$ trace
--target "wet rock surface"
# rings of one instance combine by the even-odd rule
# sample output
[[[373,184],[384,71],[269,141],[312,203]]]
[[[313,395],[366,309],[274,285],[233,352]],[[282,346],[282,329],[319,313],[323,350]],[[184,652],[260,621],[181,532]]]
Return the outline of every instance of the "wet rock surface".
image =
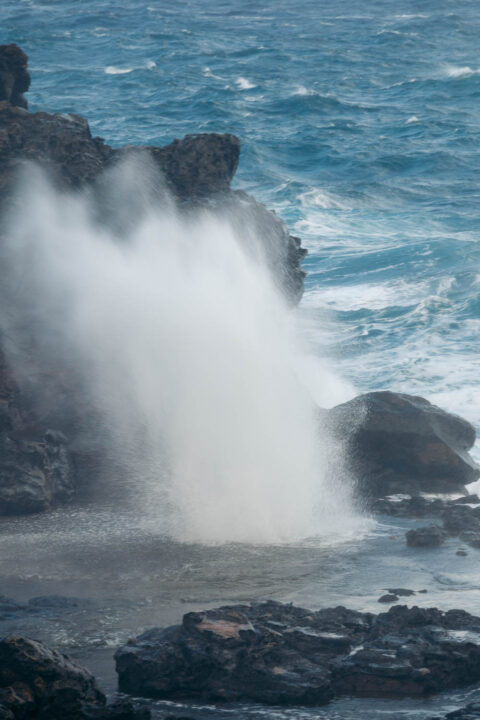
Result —
[[[147,720],[149,712],[145,710],[137,712],[129,701],[123,701],[107,706],[105,696],[98,687],[91,673],[70,660],[67,656],[49,648],[39,642],[18,636],[9,636],[0,641],[0,706],[4,718],[47,720],[84,720],[96,718],[100,720]]]
[[[433,547],[439,547],[445,541],[447,534],[444,529],[437,525],[432,525],[432,526],[415,529],[406,532],[406,544],[411,547],[422,547],[426,548]]]
[[[97,202],[102,221],[108,222],[108,206],[103,195],[111,168],[128,158],[145,163],[155,176],[152,191],[155,197],[164,195],[166,186],[186,211],[191,207],[207,206],[228,217],[243,231],[248,224],[250,236],[265,243],[265,257],[275,282],[290,302],[297,302],[302,295],[304,280],[301,262],[306,252],[297,238],[290,235],[284,223],[273,213],[245,193],[230,190],[230,184],[238,165],[240,153],[240,140],[232,134],[193,134],[162,147],[131,146],[115,149],[106,144],[101,137],[92,137],[88,121],[78,115],[28,111],[23,93],[28,90],[30,82],[25,53],[16,45],[0,45],[0,211],[7,213],[12,209],[23,211],[23,204],[28,202],[24,194],[18,192],[18,177],[28,161],[38,164],[61,191],[83,189]],[[91,429],[96,423],[95,410],[85,401],[85,394],[68,358],[56,357],[54,365],[34,346],[26,328],[29,362],[34,366],[27,375],[23,367],[21,378],[16,371],[16,347],[13,351],[0,333],[0,515],[38,512],[73,498],[78,485],[91,480],[102,464],[101,442],[93,439]],[[50,427],[62,431],[75,449],[75,466],[78,472],[73,472],[72,455],[64,438]],[[0,248],[2,235],[8,231],[3,223],[0,227]]]
[[[7,101],[13,105],[18,107],[27,108],[27,102],[23,95],[28,89],[30,85],[30,76],[27,69],[28,57],[16,44],[10,44],[8,45],[0,45],[0,101]]]
[[[19,93],[28,90],[27,56],[16,46],[0,46],[0,203],[6,203],[15,191],[18,172],[26,160],[34,161],[48,171],[52,179],[62,189],[78,188],[92,185],[104,171],[129,156],[144,156],[160,171],[167,185],[181,202],[197,202],[215,198],[224,201],[246,220],[249,216],[245,204],[257,207],[257,215],[263,215],[264,225],[270,225],[268,242],[273,236],[275,254],[267,249],[266,257],[274,275],[280,264],[279,285],[291,301],[298,301],[302,294],[304,274],[299,267],[305,253],[298,238],[290,236],[283,222],[245,193],[239,194],[230,191],[230,184],[237,169],[240,155],[240,140],[232,134],[203,133],[188,135],[163,147],[130,146],[116,149],[106,144],[102,138],[92,137],[87,120],[75,114],[52,114],[44,112],[29,113]]]
[[[38,512],[58,503],[66,502],[72,499],[75,493],[75,472],[67,441],[62,433],[49,429],[40,433],[37,429],[29,428],[20,406],[18,389],[9,371],[4,357],[0,350],[0,514],[12,514]]]
[[[211,701],[251,700],[271,704],[320,704],[343,695],[362,697],[390,697],[423,696],[448,688],[471,684],[480,678],[480,619],[458,609],[444,613],[436,609],[409,608],[398,605],[378,615],[353,611],[340,607],[313,612],[289,605],[270,602],[252,606],[229,606],[204,612],[185,614],[181,626],[149,630],[117,651],[116,660],[120,691],[142,696],[168,699],[195,698]]]
[[[400,518],[432,518],[436,519],[436,524],[411,530],[406,533],[407,544],[412,547],[437,547],[449,537],[458,537],[460,541],[474,548],[480,548],[480,500],[477,495],[467,495],[453,500],[419,496],[395,498],[381,498],[373,503],[372,508],[377,513]],[[457,555],[467,555],[460,548]]]
[[[475,441],[475,430],[470,423],[459,417],[446,412],[420,397],[386,391],[368,393],[332,409],[328,414],[328,422],[336,436],[340,438],[349,459],[350,469],[356,477],[358,494],[373,499],[396,493],[408,493],[417,495],[422,492],[444,493],[453,492],[465,493],[465,485],[480,477],[480,469],[468,454]]]

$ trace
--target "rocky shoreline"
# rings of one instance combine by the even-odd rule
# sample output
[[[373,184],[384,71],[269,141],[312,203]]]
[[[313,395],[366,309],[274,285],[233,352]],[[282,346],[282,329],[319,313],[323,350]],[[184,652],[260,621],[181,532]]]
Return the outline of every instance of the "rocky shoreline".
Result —
[[[447,611],[394,605],[386,612],[374,614],[337,607],[313,611],[272,601],[258,604],[225,606],[184,615],[181,625],[148,630],[116,651],[119,691],[137,697],[170,699],[195,698],[211,702],[253,701],[273,705],[323,705],[339,697],[425,697],[445,689],[480,684],[480,618],[459,609]],[[278,217],[245,193],[229,189],[240,157],[240,142],[234,135],[190,135],[165,147],[110,148],[101,138],[92,138],[87,121],[78,116],[28,112],[25,96],[30,83],[26,56],[16,45],[0,46],[0,205],[4,213],[19,199],[15,189],[17,172],[28,161],[42,165],[60,190],[92,189],[100,192],[103,174],[126,157],[147,156],[159,171],[171,193],[185,209],[203,204],[234,216],[239,225],[247,220],[262,234],[270,270],[289,302],[296,303],[302,295],[304,274],[300,264],[306,252]],[[448,538],[455,537],[475,552],[480,548],[480,499],[467,494],[466,485],[480,478],[480,469],[468,454],[475,441],[475,430],[468,422],[433,405],[423,398],[391,392],[371,392],[330,410],[319,410],[319,420],[343,450],[346,473],[355,477],[357,502],[371,514],[429,520],[434,525],[410,529],[405,536],[409,548],[437,548]],[[95,449],[79,449],[76,434],[89,419],[89,409],[83,407],[74,378],[56,368],[43,369],[54,393],[69,400],[47,410],[38,406],[26,383],[19,382],[8,351],[8,338],[0,334],[0,516],[36,513],[73,501],[99,459]],[[123,698],[108,705],[92,674],[62,654],[30,638],[9,635],[0,641],[0,719],[147,720],[150,710]],[[0,618],[36,612],[35,603],[27,607],[0,596]],[[472,705],[444,716],[453,720],[479,717],[479,706]],[[379,600],[391,604],[414,591],[393,587]],[[429,493],[456,493],[457,499],[429,498]]]

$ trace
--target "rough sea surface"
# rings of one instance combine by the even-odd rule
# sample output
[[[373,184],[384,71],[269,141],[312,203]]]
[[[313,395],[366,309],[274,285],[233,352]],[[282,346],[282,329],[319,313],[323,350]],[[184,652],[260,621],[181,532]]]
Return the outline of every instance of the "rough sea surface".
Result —
[[[247,189],[277,211],[309,247],[307,289],[302,308],[317,353],[330,358],[347,383],[358,391],[386,388],[421,394],[446,408],[464,415],[480,428],[480,397],[477,392],[480,319],[480,193],[478,180],[480,71],[480,10],[477,0],[428,0],[424,2],[388,0],[217,0],[161,1],[127,0],[3,0],[0,10],[2,42],[16,42],[29,54],[32,79],[29,108],[82,114],[89,119],[93,132],[112,144],[139,143],[163,144],[191,132],[234,132],[242,138],[243,152],[235,186]]]
[[[81,114],[89,120],[93,132],[112,144],[163,144],[191,132],[233,132],[241,138],[243,150],[234,186],[248,191],[277,212],[308,247],[306,291],[299,313],[315,353],[342,378],[331,399],[338,402],[364,390],[389,389],[418,394],[471,420],[480,431],[479,361],[480,337],[480,199],[479,175],[480,119],[480,7],[477,0],[212,0],[1,0],[0,9],[1,43],[15,42],[27,52],[32,79],[29,109]],[[35,594],[100,594],[100,609],[72,620],[32,620],[32,631],[78,654],[111,690],[115,684],[111,656],[115,645],[153,623],[176,622],[183,611],[243,600],[271,597],[316,607],[342,603],[359,609],[380,610],[375,599],[391,584],[429,590],[413,602],[442,607],[462,607],[478,614],[479,571],[475,549],[463,561],[456,557],[457,542],[452,540],[435,554],[405,548],[403,536],[411,521],[381,522],[366,540],[352,539],[334,548],[182,548],[168,544],[137,527],[136,520],[88,508],[2,522],[1,591],[25,600]],[[478,698],[479,691],[468,690],[427,701],[341,701],[326,709],[192,708],[158,705],[158,718],[169,711],[207,718],[309,718],[397,720],[427,718]]]

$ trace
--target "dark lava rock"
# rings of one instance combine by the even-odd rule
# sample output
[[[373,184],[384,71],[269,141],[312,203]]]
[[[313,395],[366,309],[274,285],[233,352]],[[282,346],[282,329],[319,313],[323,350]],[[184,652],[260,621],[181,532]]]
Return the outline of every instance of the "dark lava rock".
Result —
[[[409,547],[429,548],[438,547],[445,542],[447,534],[440,526],[432,525],[432,526],[409,530],[406,534],[406,542]]]
[[[446,412],[420,397],[384,391],[368,393],[332,409],[328,415],[328,421],[335,435],[343,441],[351,469],[357,478],[358,491],[362,496],[377,498],[397,493],[407,493],[417,495],[421,492],[466,492],[465,485],[480,477],[480,469],[468,454],[475,441],[475,431],[472,425],[464,419]]]
[[[0,704],[0,720],[15,720],[13,713],[4,706]]]
[[[99,720],[141,720],[149,718],[148,711],[137,713],[130,702],[124,701],[107,707],[105,696],[98,687],[93,676],[85,669],[77,665],[66,656],[38,642],[18,636],[10,636],[0,641],[0,706],[16,720],[86,720],[93,717]]]
[[[393,589],[388,589],[388,592],[395,595],[403,597],[409,597],[414,595],[415,593],[416,592],[410,589],[400,588],[395,588]]]
[[[56,504],[71,500],[75,494],[76,480],[71,454],[65,437],[60,432],[53,430],[45,430],[41,433],[38,428],[31,428],[26,420],[21,407],[18,388],[12,376],[0,346],[0,515],[37,512]]]
[[[478,720],[480,717],[480,702],[476,702],[458,710],[449,713],[445,716],[445,720]]]
[[[473,548],[480,548],[480,532],[472,531],[464,531],[459,534],[459,539],[468,545]]]
[[[472,508],[466,505],[447,505],[442,515],[444,526],[447,532],[452,535],[457,535],[464,531],[480,532],[480,507],[476,507]]]
[[[378,600],[378,602],[383,603],[392,603],[398,601],[399,598],[398,595],[391,593],[381,596]]]
[[[37,441],[19,439],[7,434],[0,434],[0,514],[13,514],[37,512],[46,509],[54,504],[71,500],[75,493],[75,476],[65,437],[60,433],[48,430],[42,439]]]
[[[27,102],[23,95],[28,89],[30,85],[30,76],[27,70],[27,63],[28,59],[25,53],[15,44],[8,45],[0,45],[0,101],[8,101],[14,106],[19,106],[23,108],[27,108]]]
[[[272,240],[277,246],[273,255],[267,246],[266,258],[274,276],[289,299],[295,302],[302,296],[304,275],[300,264],[306,252],[301,246],[299,238],[290,235],[282,221],[246,194],[230,192],[230,184],[238,165],[240,153],[240,140],[232,134],[203,133],[188,135],[163,147],[129,146],[115,149],[105,144],[102,138],[92,137],[88,123],[84,118],[74,114],[51,114],[43,112],[30,113],[25,110],[26,102],[20,102],[18,92],[28,90],[29,76],[26,70],[27,56],[16,46],[0,46],[0,72],[2,68],[2,57],[8,75],[15,68],[15,88],[0,95],[0,203],[11,197],[16,188],[17,171],[26,159],[34,161],[49,171],[51,178],[63,189],[91,186],[105,170],[129,156],[146,158],[161,174],[168,187],[180,201],[197,202],[221,197],[245,222],[250,222],[252,207],[256,206],[258,238],[263,243],[265,226],[269,228],[266,246]],[[281,272],[276,274],[275,262],[279,264]]]
[[[413,496],[399,499],[388,497],[377,499],[370,504],[370,509],[376,513],[383,514],[395,517],[421,518],[428,517],[440,517],[443,513],[447,505],[446,501],[439,498],[432,499],[421,496]]]
[[[480,619],[462,611],[442,612],[436,609],[409,608],[398,605],[379,615],[355,612],[340,607],[313,612],[289,605],[269,602],[261,605],[228,607],[185,615],[181,626],[149,630],[117,651],[116,660],[120,690],[135,695],[168,699],[197,698],[208,701],[250,700],[272,704],[320,704],[338,696],[385,697],[422,696],[448,688],[480,681]]]
[[[119,221],[108,201],[108,188],[115,166],[127,159],[141,163],[151,181],[149,191],[154,202],[163,201],[166,185],[184,212],[205,207],[229,218],[230,222],[258,245],[275,282],[289,302],[297,303],[303,293],[304,277],[301,262],[306,252],[297,237],[291,236],[280,218],[245,193],[231,190],[230,184],[239,163],[240,140],[232,134],[192,134],[162,147],[134,147],[112,148],[99,137],[92,137],[88,122],[79,115],[41,112],[29,113],[22,94],[28,90],[30,79],[27,69],[27,56],[15,45],[1,45],[0,50],[0,211],[10,218],[7,223],[0,222],[0,250],[9,222],[14,222],[15,212],[28,212],[28,198],[18,185],[19,172],[31,161],[41,167],[52,183],[62,191],[81,191],[90,197],[99,221],[117,229],[135,221],[136,208],[143,203],[143,188],[135,199],[129,197]],[[71,499],[76,487],[95,486],[95,475],[104,474],[105,451],[98,428],[101,421],[71,360],[42,350],[33,330],[21,319],[28,363],[18,360],[18,349],[0,335],[0,514],[35,512]],[[6,315],[16,317],[21,298],[11,301],[6,260],[0,254],[0,301]],[[24,372],[18,388],[13,380],[17,366],[29,368]],[[69,438],[70,452],[60,435],[55,436],[48,428],[58,428]],[[77,472],[73,478],[71,457]]]

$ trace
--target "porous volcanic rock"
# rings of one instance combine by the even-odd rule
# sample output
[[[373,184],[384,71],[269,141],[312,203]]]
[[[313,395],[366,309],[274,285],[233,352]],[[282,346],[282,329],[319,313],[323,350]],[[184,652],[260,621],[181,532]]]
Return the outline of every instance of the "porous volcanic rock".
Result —
[[[357,489],[360,495],[369,498],[376,498],[398,493],[407,493],[417,495],[422,492],[446,493],[453,492],[466,493],[465,485],[480,477],[480,469],[468,454],[475,441],[475,430],[470,423],[433,405],[424,398],[387,391],[364,394],[331,410],[328,415],[328,422],[332,430],[342,443],[351,469],[357,480]]]
[[[361,613],[338,607],[314,612],[289,605],[269,602],[251,606],[232,606],[184,615],[181,626],[149,630],[117,651],[116,661],[120,690],[140,696],[170,699],[195,698],[210,701],[250,700],[272,704],[321,704],[339,696],[382,697],[423,696],[449,688],[480,681],[480,619],[460,610],[446,612],[398,605],[381,614]]]
[[[12,717],[17,720],[86,720],[95,718],[99,720],[147,720],[150,716],[148,711],[136,711],[130,702],[123,701],[107,707],[104,693],[98,687],[94,678],[89,671],[77,665],[66,656],[38,642],[19,636],[11,636],[0,640],[0,708],[4,718]]]

